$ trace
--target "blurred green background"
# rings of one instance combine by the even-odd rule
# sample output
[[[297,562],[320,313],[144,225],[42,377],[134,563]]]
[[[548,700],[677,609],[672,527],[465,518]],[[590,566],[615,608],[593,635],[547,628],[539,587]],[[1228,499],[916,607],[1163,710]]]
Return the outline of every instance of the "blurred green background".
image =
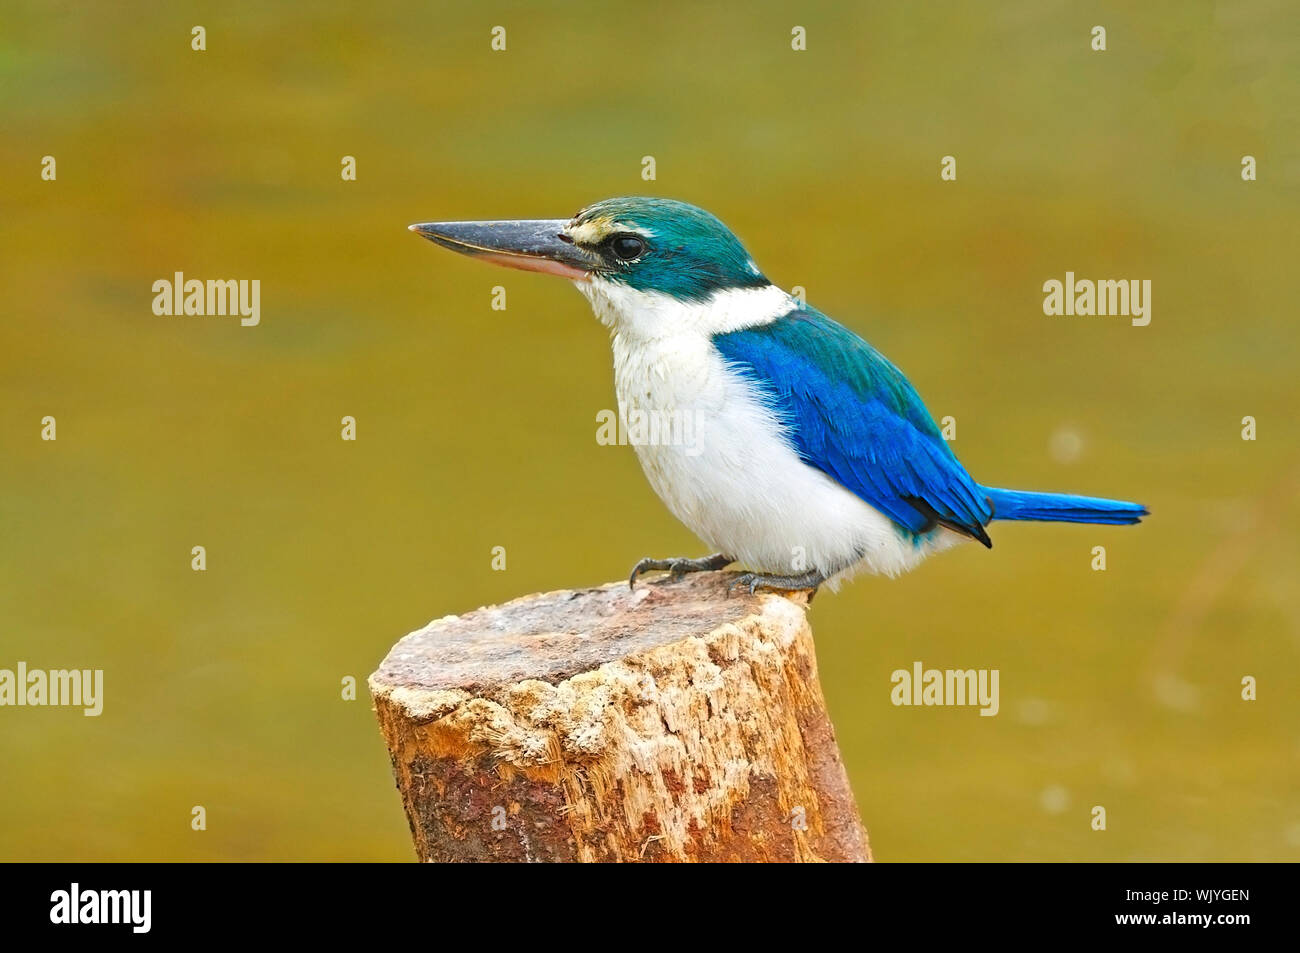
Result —
[[[650,492],[630,448],[597,445],[595,413],[614,406],[607,336],[567,282],[490,268],[431,247],[404,230],[421,219],[561,217],[610,194],[658,193],[708,206],[737,231],[768,275],[866,336],[909,374],[935,415],[957,418],[957,454],[984,483],[1139,498],[1155,513],[1142,528],[999,525],[993,552],[967,545],[896,581],[865,576],[812,609],[823,681],[862,812],[879,860],[1284,860],[1300,858],[1300,444],[1297,440],[1296,224],[1300,210],[1300,15],[1292,2],[902,4],[853,9],[837,3],[652,4],[216,3],[81,4],[9,1],[0,17],[0,666],[104,668],[107,701],[99,719],[66,709],[0,709],[0,859],[411,859],[414,854],[363,681],[397,638],[434,617],[540,590],[618,580],[638,557],[702,551]],[[1001,715],[891,706],[889,674],[913,663],[1001,669]],[[1153,322],[1043,316],[1041,283],[1070,269],[1081,277],[1152,279]],[[235,318],[154,316],[151,283],[173,274],[262,280],[262,326],[242,329]],[[940,182],[941,156],[957,157],[958,181]],[[1240,700],[1242,676],[1259,678],[1259,700]],[[1092,25],[1107,27],[1108,51],[1090,51]],[[39,440],[44,415],[58,418],[58,442]],[[1259,181],[1241,181],[1244,154],[1258,157]],[[358,181],[340,180],[341,156],[357,157]],[[340,440],[341,416],[356,416],[359,440]],[[190,570],[192,546],[207,547],[208,571]],[[496,284],[508,287],[508,311],[489,309]],[[208,809],[207,831],[189,829],[194,804]],[[345,675],[360,682],[360,700],[340,700]],[[1095,804],[1107,807],[1108,830],[1089,830]],[[1094,545],[1107,547],[1108,571],[1090,570]],[[207,28],[207,51],[189,49],[193,25]],[[507,51],[489,49],[494,25],[507,27]],[[508,571],[490,571],[495,545],[507,547]],[[792,26],[807,28],[807,51],[791,51]],[[1239,437],[1246,414],[1258,418],[1258,441]],[[45,154],[57,157],[57,181],[39,178]],[[641,181],[644,155],[656,157],[657,181]]]

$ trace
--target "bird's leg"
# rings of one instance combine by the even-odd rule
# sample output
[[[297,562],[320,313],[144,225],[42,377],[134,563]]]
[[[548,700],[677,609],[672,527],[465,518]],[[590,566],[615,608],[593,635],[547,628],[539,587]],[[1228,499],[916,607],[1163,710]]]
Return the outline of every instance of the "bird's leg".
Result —
[[[811,590],[815,593],[818,588],[828,577],[818,570],[814,569],[798,575],[769,575],[746,572],[735,577],[728,585],[728,596],[736,588],[747,588],[752,595],[758,587],[786,591]]]
[[[638,576],[645,572],[657,570],[669,571],[673,580],[679,579],[687,573],[722,569],[734,562],[733,558],[721,553],[698,558],[675,558],[663,559],[643,558],[634,566],[629,579],[629,588],[634,588]]]

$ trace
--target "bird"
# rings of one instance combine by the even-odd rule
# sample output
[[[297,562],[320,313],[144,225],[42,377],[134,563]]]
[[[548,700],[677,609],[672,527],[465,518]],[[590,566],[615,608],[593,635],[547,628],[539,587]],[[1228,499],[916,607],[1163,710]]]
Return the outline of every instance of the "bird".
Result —
[[[998,488],[979,483],[963,468],[906,375],[858,334],[768,280],[736,235],[715,215],[686,202],[656,197],[615,197],[587,206],[569,219],[433,222],[410,225],[408,229],[444,248],[506,267],[554,275],[571,280],[610,334],[619,419],[686,421],[689,425],[630,440],[650,485],[672,514],[715,552],[702,557],[643,558],[630,572],[630,587],[646,572],[665,571],[673,578],[740,565],[726,590],[817,591],[824,582],[832,589],[859,572],[893,576],[913,569],[928,556],[969,540],[992,549],[988,526],[997,520],[1132,525],[1150,513],[1142,504],[1105,498]]]

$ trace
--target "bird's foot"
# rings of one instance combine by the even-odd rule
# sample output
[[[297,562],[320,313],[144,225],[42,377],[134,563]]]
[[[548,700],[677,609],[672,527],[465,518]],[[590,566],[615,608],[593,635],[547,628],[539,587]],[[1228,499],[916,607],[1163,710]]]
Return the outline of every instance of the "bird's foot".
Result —
[[[688,573],[721,569],[735,561],[732,557],[719,553],[713,555],[697,558],[675,558],[663,559],[643,558],[634,567],[629,578],[629,587],[634,589],[638,576],[648,571],[668,571],[671,575],[671,579],[675,581]]]
[[[816,569],[797,575],[770,575],[748,572],[741,573],[730,582],[727,588],[728,597],[736,588],[746,588],[751,595],[759,588],[787,591],[810,590],[814,593],[828,577]]]

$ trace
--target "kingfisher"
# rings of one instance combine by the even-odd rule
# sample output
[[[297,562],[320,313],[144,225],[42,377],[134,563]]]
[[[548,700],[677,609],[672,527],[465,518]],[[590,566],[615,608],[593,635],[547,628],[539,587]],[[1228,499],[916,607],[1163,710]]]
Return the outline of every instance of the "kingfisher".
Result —
[[[705,557],[642,558],[631,571],[630,586],[646,571],[664,571],[674,577],[741,564],[728,589],[816,590],[862,571],[893,576],[916,567],[925,557],[970,539],[991,548],[988,526],[996,520],[1112,524],[1136,524],[1149,511],[1138,503],[1076,495],[1004,489],[978,483],[959,462],[906,375],[861,337],[768,280],[733,232],[711,213],[685,202],[651,197],[619,197],[596,202],[569,219],[421,223],[409,229],[445,248],[504,266],[567,278],[575,284],[611,335],[615,390],[621,419],[690,420],[691,439],[630,440],[651,486],[672,513],[716,552]]]

